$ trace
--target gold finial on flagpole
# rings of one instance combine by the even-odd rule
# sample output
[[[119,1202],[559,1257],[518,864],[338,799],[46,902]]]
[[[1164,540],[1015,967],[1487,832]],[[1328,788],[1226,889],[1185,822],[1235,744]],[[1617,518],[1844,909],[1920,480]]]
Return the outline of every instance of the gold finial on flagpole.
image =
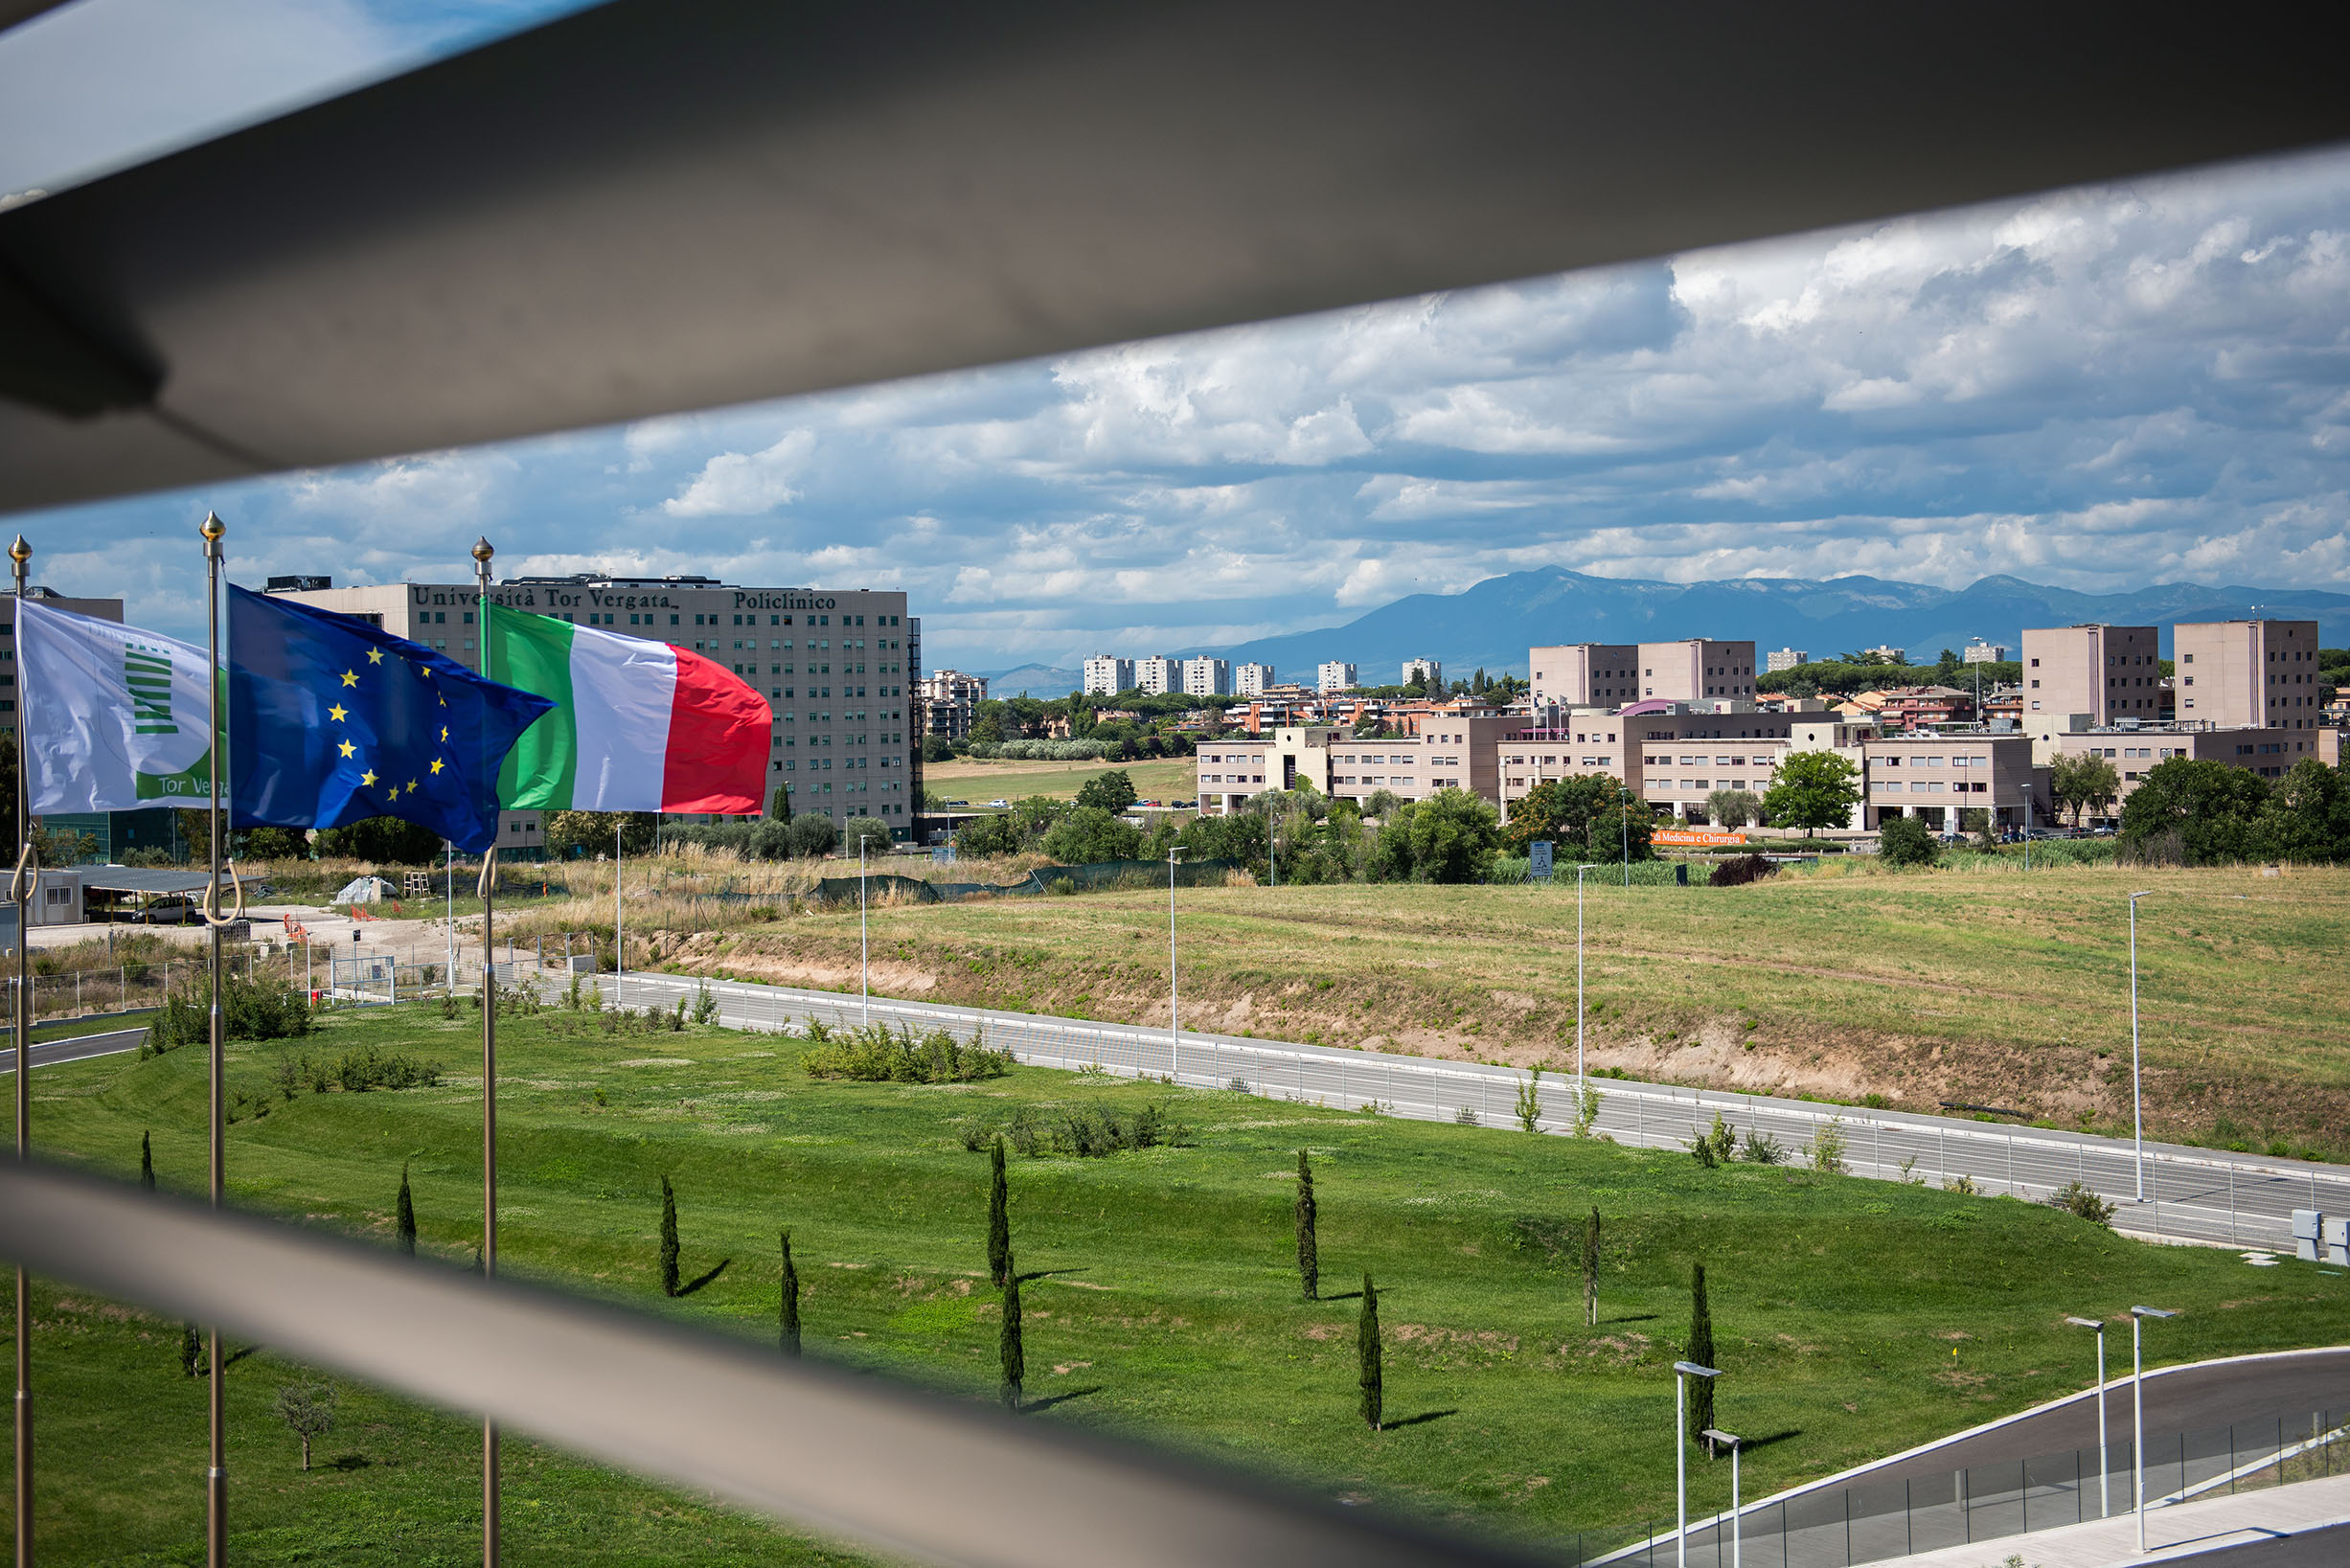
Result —
[[[475,560],[486,565],[494,554],[494,549],[485,536],[477,538],[476,544],[472,547],[471,554]]]
[[[226,534],[225,524],[220,520],[216,512],[208,511],[207,515],[200,527],[200,532],[208,543],[216,544]]]
[[[20,533],[8,551],[11,559],[21,565],[28,560],[33,553],[32,548]]]

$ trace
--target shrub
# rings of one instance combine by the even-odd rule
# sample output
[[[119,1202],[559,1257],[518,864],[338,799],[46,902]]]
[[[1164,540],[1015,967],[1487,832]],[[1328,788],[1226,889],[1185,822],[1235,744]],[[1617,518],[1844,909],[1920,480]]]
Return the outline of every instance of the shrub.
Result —
[[[1542,1071],[1539,1066],[1530,1069],[1527,1079],[1519,1085],[1514,1109],[1515,1117],[1521,1130],[1534,1133],[1540,1130],[1540,1105],[1539,1085]]]
[[[2115,1211],[2115,1205],[2077,1180],[2059,1190],[2043,1200],[2048,1206],[2101,1226],[2110,1227]]]
[[[1008,1184],[1003,1139],[999,1136],[993,1140],[991,1152],[988,1226],[988,1250],[991,1280],[1001,1289],[1007,1283],[1012,1254],[1008,1215]]]
[[[791,1248],[790,1230],[781,1231],[781,1290],[779,1311],[779,1349],[787,1355],[797,1356],[801,1352],[800,1288]]]
[[[1738,1157],[1752,1163],[1774,1166],[1786,1163],[1790,1152],[1772,1137],[1750,1128],[1745,1134],[1739,1147]]]
[[[397,1246],[403,1255],[414,1256],[417,1244],[417,1226],[409,1175],[409,1167],[404,1162],[397,1200]]]
[[[1371,1276],[1367,1272],[1363,1277],[1358,1332],[1359,1405],[1360,1416],[1374,1431],[1381,1430],[1383,1410],[1383,1367],[1376,1288]]]
[[[715,1021],[719,1012],[719,1004],[705,978],[698,986],[693,1003],[692,1016],[695,1024],[707,1025]]]
[[[1048,1116],[1025,1105],[1015,1112],[1003,1133],[1013,1148],[1026,1157],[1052,1154],[1085,1158],[1102,1157],[1127,1150],[1181,1144],[1190,1138],[1193,1129],[1172,1118],[1160,1105],[1152,1102],[1127,1118],[1090,1106]]]
[[[1737,1132],[1728,1125],[1721,1112],[1717,1111],[1710,1129],[1700,1131],[1689,1146],[1698,1162],[1710,1170],[1734,1158]]]
[[[924,1083],[965,1082],[1007,1075],[1015,1063],[1011,1052],[987,1049],[976,1036],[970,1045],[958,1041],[943,1027],[918,1036],[908,1024],[893,1028],[884,1023],[855,1027],[836,1035],[811,1023],[808,1036],[817,1044],[801,1060],[810,1078]]]
[[[1592,1134],[1603,1104],[1603,1095],[1586,1079],[1574,1092],[1572,1129],[1573,1137],[1589,1138]]]
[[[1945,1191],[1963,1195],[1978,1195],[1980,1189],[1971,1175],[1962,1174],[1945,1181]]]
[[[1832,1118],[1816,1129],[1810,1150],[1811,1169],[1823,1173],[1845,1174],[1846,1170],[1844,1156],[1846,1144],[1838,1119]]]
[[[1012,1409],[1018,1409],[1024,1382],[1024,1355],[1023,1328],[1018,1277],[1014,1258],[1007,1252],[1005,1262],[1006,1273],[1002,1288],[1002,1312],[999,1341],[999,1365],[1005,1402]]]
[[[308,1035],[314,1026],[306,995],[280,981],[225,973],[222,977],[222,1001],[226,1038],[264,1040]],[[193,985],[168,995],[149,1028],[146,1044],[154,1055],[188,1045],[209,1043],[209,989]]]
[[[1921,819],[1905,816],[1885,821],[1880,829],[1881,852],[1883,863],[1897,869],[1914,866],[1930,866],[1938,861],[1941,847]]]
[[[1709,878],[1709,885],[1718,888],[1743,886],[1776,875],[1779,868],[1777,863],[1759,853],[1724,858],[1714,867]]]

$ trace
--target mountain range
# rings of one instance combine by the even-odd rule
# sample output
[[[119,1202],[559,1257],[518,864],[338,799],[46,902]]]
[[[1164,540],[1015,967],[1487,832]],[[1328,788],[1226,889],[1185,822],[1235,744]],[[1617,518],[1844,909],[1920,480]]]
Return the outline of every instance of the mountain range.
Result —
[[[1994,575],[1957,590],[1859,576],[1830,579],[1740,579],[1683,583],[1594,577],[1555,566],[1489,578],[1459,593],[1409,595],[1340,625],[1270,637],[1227,647],[1163,650],[1271,664],[1281,679],[1312,683],[1320,662],[1335,659],[1356,663],[1363,685],[1395,682],[1406,658],[1438,658],[1451,679],[1482,667],[1490,673],[1526,673],[1529,647],[1584,642],[1637,643],[1702,636],[1755,641],[1760,668],[1769,650],[1789,646],[1819,658],[1883,643],[1906,648],[1915,662],[1931,662],[1945,646],[1957,650],[1977,638],[2017,649],[2022,628],[2093,622],[2158,625],[2167,654],[2173,623],[2247,618],[2316,620],[2324,647],[2350,642],[2350,595],[2309,589],[2169,583],[2125,593],[2095,594]],[[991,675],[991,694],[1064,695],[1082,683],[1080,671],[1031,664]],[[1139,655],[1162,649],[1118,649]]]

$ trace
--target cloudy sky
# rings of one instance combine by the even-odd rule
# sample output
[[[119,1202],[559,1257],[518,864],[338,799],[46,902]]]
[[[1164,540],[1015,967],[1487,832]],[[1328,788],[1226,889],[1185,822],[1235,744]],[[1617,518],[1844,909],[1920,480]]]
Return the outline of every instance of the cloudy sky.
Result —
[[[1221,642],[1340,622],[1406,592],[1455,590],[1499,572],[1550,563],[1618,578],[1875,575],[1957,586],[1993,572],[2095,590],[2174,581],[2350,586],[2350,153],[2336,153],[2013,200],[1981,208],[789,401],[23,517],[54,586],[127,596],[132,619],[171,631],[197,624],[193,526],[209,505],[230,519],[234,576],[331,571],[339,582],[455,579],[477,533],[516,571],[704,572],[748,584],[903,587],[925,621],[928,662],[982,670]],[[0,193],[60,183],[569,9],[532,0],[86,0],[0,40]]]

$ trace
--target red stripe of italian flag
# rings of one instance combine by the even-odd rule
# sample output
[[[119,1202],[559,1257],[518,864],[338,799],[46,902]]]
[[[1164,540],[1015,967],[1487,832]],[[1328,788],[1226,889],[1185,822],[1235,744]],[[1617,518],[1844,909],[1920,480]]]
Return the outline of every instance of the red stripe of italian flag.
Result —
[[[500,771],[500,804],[520,808],[757,814],[762,808],[771,724],[769,706],[747,683],[709,659],[667,644],[626,637],[493,604],[485,610],[485,671],[490,678],[549,698],[556,706],[522,734]]]

